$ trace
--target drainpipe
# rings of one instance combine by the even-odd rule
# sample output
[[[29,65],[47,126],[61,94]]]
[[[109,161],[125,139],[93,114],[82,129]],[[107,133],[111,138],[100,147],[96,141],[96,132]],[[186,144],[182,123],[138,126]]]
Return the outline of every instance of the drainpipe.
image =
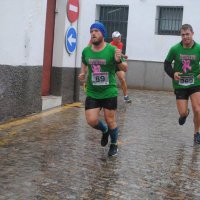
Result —
[[[80,73],[80,70],[77,66],[77,48],[78,44],[76,47],[75,56],[75,63],[74,78],[74,88],[73,95],[74,93],[73,97],[73,101],[75,102],[78,102],[79,101],[80,85],[78,77],[79,71]],[[77,40],[78,42],[79,33],[78,29],[79,25],[79,20],[77,20]]]

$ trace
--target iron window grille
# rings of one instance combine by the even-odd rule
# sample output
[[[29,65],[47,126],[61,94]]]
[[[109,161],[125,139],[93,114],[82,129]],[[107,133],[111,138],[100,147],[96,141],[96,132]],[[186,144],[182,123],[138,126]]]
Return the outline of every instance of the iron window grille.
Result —
[[[125,53],[126,49],[127,32],[128,18],[129,7],[125,5],[115,6],[117,5],[100,5],[99,8],[99,15],[96,20],[102,22],[105,26],[107,30],[107,36],[106,40],[107,42],[111,42],[112,40],[112,34],[114,31],[118,31],[121,33],[122,37],[123,48],[122,52]]]
[[[157,20],[157,28],[158,26],[157,33],[160,35],[180,35],[180,29],[182,24],[183,14],[183,7],[169,7],[163,6],[165,7],[158,7],[157,11],[158,11],[157,16],[159,17],[155,20]]]

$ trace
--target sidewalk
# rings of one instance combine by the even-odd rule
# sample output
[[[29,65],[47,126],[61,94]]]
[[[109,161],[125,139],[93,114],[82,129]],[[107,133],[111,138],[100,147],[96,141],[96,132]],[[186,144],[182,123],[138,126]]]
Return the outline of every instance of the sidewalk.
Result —
[[[100,144],[101,133],[89,127],[86,123],[84,112],[84,108],[82,104],[76,104],[53,109],[46,112],[9,123],[0,125],[0,200],[53,200],[78,199],[127,200],[144,200],[149,199],[154,200],[167,199],[181,200],[185,199],[190,200],[200,200],[200,146],[193,144],[193,135],[192,112],[189,116],[184,126],[179,126],[175,98],[172,92],[157,92],[151,91],[129,90],[129,94],[133,100],[133,104],[125,104],[122,97],[118,99],[119,105],[117,119],[120,131],[119,140],[119,153],[117,157],[107,157],[108,146],[103,148]]]

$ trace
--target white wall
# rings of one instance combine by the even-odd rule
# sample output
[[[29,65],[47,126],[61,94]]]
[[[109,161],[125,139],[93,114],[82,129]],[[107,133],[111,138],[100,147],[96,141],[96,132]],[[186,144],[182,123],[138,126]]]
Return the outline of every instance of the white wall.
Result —
[[[78,21],[75,21],[72,25],[71,23],[68,19],[67,14],[66,7],[67,9],[67,0],[57,0],[56,9],[55,27],[54,38],[53,60],[53,61],[52,65],[55,67],[65,67],[74,68],[76,65],[76,50],[71,54],[70,54],[66,51],[65,42],[65,38],[66,32],[70,26],[73,26],[76,30],[78,33],[78,25],[77,27]]]
[[[198,43],[200,40],[200,29],[199,25],[200,17],[199,12],[200,4],[200,0],[134,0],[81,0],[81,10],[79,18],[79,36],[78,49],[78,53],[77,62],[79,67],[81,54],[82,49],[86,46],[89,40],[89,29],[90,25],[94,22],[96,13],[96,5],[100,4],[101,5],[129,5],[129,13],[127,39],[127,47],[126,52],[130,60],[152,61],[163,62],[168,51],[171,46],[176,43],[180,41],[180,36],[172,36],[156,35],[155,32],[156,10],[156,6],[184,6],[183,23],[189,23],[193,26],[195,34],[194,38]]]
[[[72,24],[68,21],[66,10],[67,0],[57,0],[57,12],[56,17],[53,62],[53,66],[62,67],[81,67],[81,53],[84,47],[87,45],[90,38],[89,30],[90,26],[96,19],[96,5],[129,5],[129,15],[127,39],[127,53],[130,60],[153,61],[162,62],[171,46],[172,45],[180,41],[180,36],[169,36],[155,35],[156,6],[163,6],[167,5],[172,6],[184,6],[184,10],[183,23],[191,23],[194,29],[195,34],[194,39],[199,42],[200,29],[199,26],[200,16],[199,14],[200,0],[116,0],[79,0],[80,9],[78,22]],[[1,21],[0,42],[1,46],[0,51],[0,64],[17,65],[43,65],[44,36],[45,32],[46,6],[47,0],[0,0],[0,23]],[[77,47],[77,51],[70,55],[67,52],[65,48],[65,35],[66,31],[71,24],[76,28],[78,36]]]
[[[139,0],[133,5],[131,5],[130,10],[128,29],[127,48],[127,54],[129,55],[129,59],[137,60],[152,61],[164,61],[166,55],[170,47],[181,40],[180,36],[174,36],[156,35],[155,32],[156,6],[184,6],[183,19],[183,23],[189,23],[193,26],[197,37],[200,33],[200,29],[197,27],[200,20],[200,16],[198,13],[198,8],[200,5],[200,1],[196,0],[190,0],[192,1],[184,0],[159,0],[155,1],[143,0]]]
[[[15,65],[13,66],[22,65],[43,65],[44,37],[45,28],[46,12],[46,0],[0,0],[0,18],[1,22],[0,41],[1,46],[0,51],[0,64]]]

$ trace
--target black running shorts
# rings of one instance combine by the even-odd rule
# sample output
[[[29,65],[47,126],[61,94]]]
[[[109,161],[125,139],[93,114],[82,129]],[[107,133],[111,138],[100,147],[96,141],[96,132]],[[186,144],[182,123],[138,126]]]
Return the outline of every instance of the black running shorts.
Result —
[[[95,99],[90,97],[86,97],[85,104],[85,110],[97,108],[104,108],[110,110],[116,110],[117,108],[117,97],[108,98],[104,99]]]
[[[196,86],[194,87],[182,89],[175,89],[174,94],[175,92],[176,98],[177,99],[183,99],[188,100],[189,98],[193,93],[200,92],[200,86]]]

